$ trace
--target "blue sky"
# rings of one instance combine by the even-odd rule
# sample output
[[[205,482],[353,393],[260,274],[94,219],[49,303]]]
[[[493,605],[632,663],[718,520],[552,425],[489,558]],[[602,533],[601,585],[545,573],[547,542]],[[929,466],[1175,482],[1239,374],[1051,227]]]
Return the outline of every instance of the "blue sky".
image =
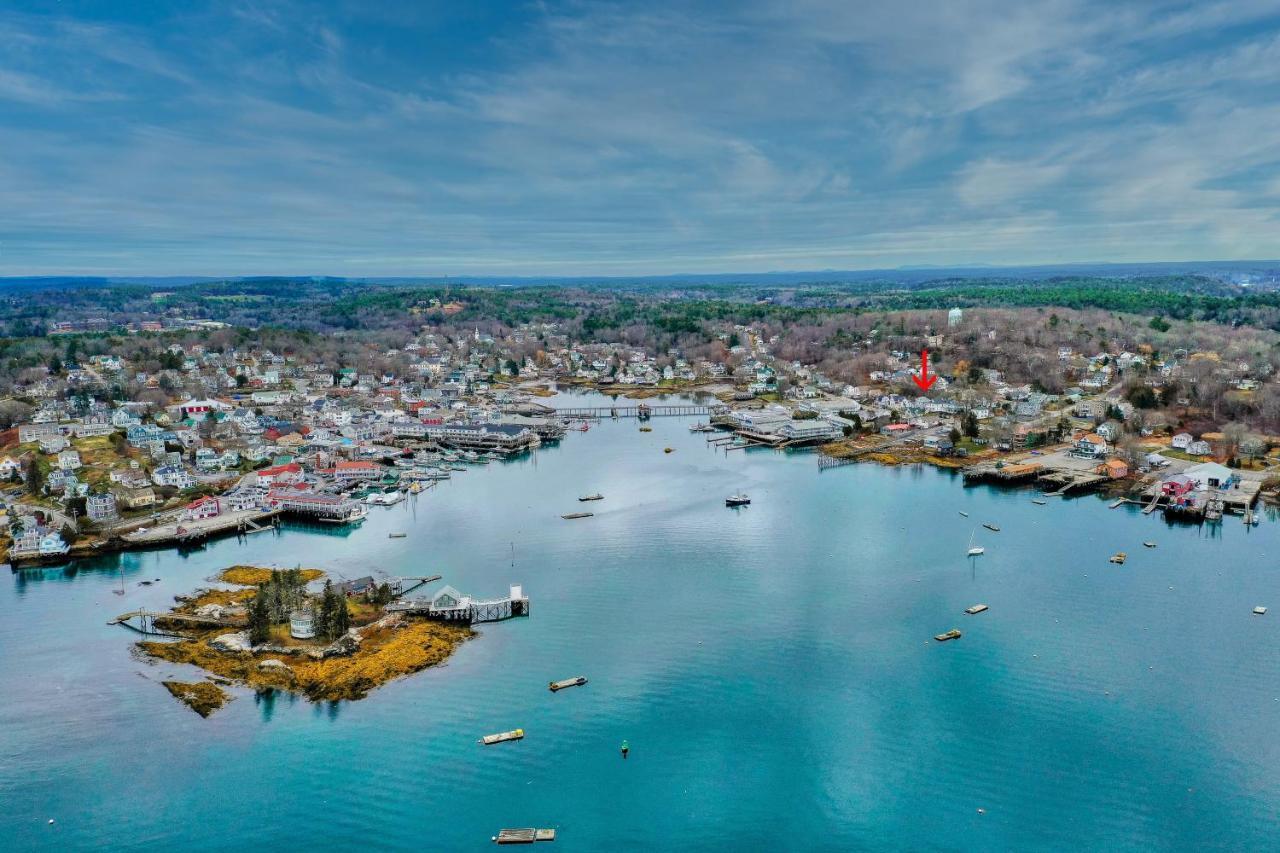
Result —
[[[1247,0],[1197,2],[745,0],[725,3],[235,2],[67,2],[0,7],[0,274],[588,275],[873,268],[894,266],[1261,258],[1280,257],[1280,4]]]

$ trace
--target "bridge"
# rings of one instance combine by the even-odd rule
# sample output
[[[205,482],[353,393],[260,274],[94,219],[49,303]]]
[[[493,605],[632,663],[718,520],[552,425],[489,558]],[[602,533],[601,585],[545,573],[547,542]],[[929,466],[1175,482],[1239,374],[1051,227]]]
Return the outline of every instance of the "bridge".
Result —
[[[612,418],[635,417],[642,418],[665,416],[686,416],[709,415],[713,407],[702,405],[655,405],[639,404],[629,405],[594,407],[568,407],[555,409],[553,413],[562,418]]]

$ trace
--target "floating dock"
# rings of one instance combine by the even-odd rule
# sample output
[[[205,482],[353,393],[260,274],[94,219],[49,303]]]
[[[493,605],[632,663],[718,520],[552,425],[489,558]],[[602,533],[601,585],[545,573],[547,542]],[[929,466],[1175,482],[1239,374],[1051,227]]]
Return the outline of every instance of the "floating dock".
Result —
[[[487,735],[481,738],[478,742],[484,745],[491,745],[511,741],[520,740],[524,738],[524,733],[523,729],[516,729],[510,731]]]
[[[566,688],[585,685],[588,679],[582,676],[557,681],[549,682],[549,691],[556,692]]]
[[[517,829],[502,829],[492,840],[498,844],[530,844],[543,841],[555,841],[556,831],[552,828],[541,829],[529,828],[519,828]]]

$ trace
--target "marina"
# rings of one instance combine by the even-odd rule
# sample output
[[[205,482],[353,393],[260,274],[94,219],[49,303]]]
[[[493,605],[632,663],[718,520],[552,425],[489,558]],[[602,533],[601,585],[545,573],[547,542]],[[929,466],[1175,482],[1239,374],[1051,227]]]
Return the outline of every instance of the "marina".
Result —
[[[287,806],[265,837],[238,760],[203,761],[211,751],[244,756],[294,802],[326,801],[334,812],[360,811],[371,788],[387,794],[378,838],[386,847],[415,847],[429,824],[433,846],[463,849],[493,837],[498,819],[513,827],[560,826],[555,844],[566,849],[661,848],[676,837],[704,849],[771,809],[781,791],[805,807],[783,832],[767,822],[752,830],[772,846],[868,848],[890,835],[909,847],[964,847],[999,818],[1001,849],[1143,849],[1154,834],[1210,847],[1224,839],[1258,850],[1269,844],[1280,777],[1264,759],[1248,765],[1254,796],[1241,796],[1236,768],[1207,743],[1247,757],[1266,734],[1274,697],[1265,683],[1280,665],[1256,606],[1277,593],[1269,562],[1280,528],[1261,507],[1262,525],[1173,525],[1091,495],[1034,506],[1025,491],[961,487],[958,474],[860,464],[819,474],[804,454],[717,454],[679,418],[653,418],[654,442],[636,436],[633,423],[607,421],[524,464],[473,467],[439,491],[370,514],[359,525],[305,525],[285,514],[276,533],[210,540],[202,550],[126,552],[75,566],[15,572],[4,595],[0,641],[24,653],[0,657],[0,675],[12,688],[0,734],[0,787],[14,807],[0,816],[0,829],[22,849],[43,843],[48,814],[70,849],[94,839],[162,838],[175,848],[202,848],[210,822],[230,849],[314,837],[312,809]],[[181,677],[185,668],[140,666],[129,650],[143,634],[104,624],[118,615],[156,616],[225,567],[239,563],[320,566],[339,578],[444,576],[474,608],[459,614],[478,630],[445,664],[390,683],[362,702],[321,704],[241,690],[207,722],[180,706],[153,679]],[[588,528],[547,524],[546,506],[571,506],[593,486],[582,475],[608,465],[612,476],[597,482],[617,512],[599,513]],[[125,782],[147,802],[168,803],[195,772],[220,799],[183,801],[191,820],[172,827],[159,809],[137,809],[108,791]],[[478,602],[525,600],[536,589],[539,613],[498,623],[472,621]],[[701,790],[731,790],[707,815],[688,817],[672,774]],[[999,546],[970,561],[962,550],[982,518],[1000,520]],[[966,785],[938,785],[939,774],[977,766],[995,774],[979,798]],[[964,628],[964,643],[932,639],[975,601],[990,606]],[[112,735],[69,743],[49,720],[83,720]],[[887,717],[927,721],[941,736],[922,743],[885,726]],[[1160,540],[1122,571],[1091,571],[1121,548]],[[1044,744],[1033,767],[1023,751],[993,748],[993,730]],[[765,720],[784,735],[741,756],[724,739],[749,740]],[[429,607],[442,581],[413,588],[406,579],[401,607]],[[548,677],[587,672],[591,683],[551,698]],[[794,764],[796,744],[820,741],[825,745],[804,774]],[[676,446],[684,469],[654,471],[654,455],[664,445]],[[536,736],[477,749],[477,738],[518,728]],[[368,842],[363,821],[330,836],[346,848]],[[923,514],[936,525],[928,534],[902,536],[902,519]],[[851,820],[847,806],[868,794],[878,802],[868,821]],[[147,749],[171,756],[140,774],[126,770]],[[724,512],[724,497],[745,490],[755,499],[747,512]],[[619,837],[618,790],[640,817]],[[419,808],[423,797],[450,809],[449,822],[431,822]],[[1146,710],[1162,702],[1188,710],[1171,724]],[[816,794],[804,781],[814,769],[829,780],[831,796]],[[321,773],[298,773],[321,753],[339,756]],[[483,784],[457,785],[460,765],[483,776]],[[1187,811],[1179,798],[1193,785],[1203,806]],[[799,650],[818,619],[826,641]],[[1108,817],[1081,837],[1081,813]],[[781,598],[811,602],[804,613],[776,606]],[[101,817],[91,827],[69,817],[88,808]],[[69,642],[79,650],[75,667],[57,650]],[[499,594],[515,579],[527,582],[517,596]],[[1171,663],[1166,648],[1193,650]],[[903,748],[919,757],[904,767]]]

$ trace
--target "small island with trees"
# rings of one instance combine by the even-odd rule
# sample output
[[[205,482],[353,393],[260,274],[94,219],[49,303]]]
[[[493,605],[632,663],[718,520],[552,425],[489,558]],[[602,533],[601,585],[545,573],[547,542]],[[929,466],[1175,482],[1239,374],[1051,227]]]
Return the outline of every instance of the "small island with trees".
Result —
[[[298,693],[314,701],[360,699],[384,683],[445,661],[473,632],[469,625],[432,621],[400,613],[383,612],[393,593],[387,583],[372,585],[356,594],[347,586],[334,584],[318,569],[276,569],[234,565],[215,578],[223,585],[180,597],[170,614],[155,617],[155,628],[173,636],[170,641],[146,640],[138,645],[145,656],[169,662],[194,665],[211,676],[204,682],[165,681],[170,692],[205,717],[228,700],[220,685],[229,684]]]

